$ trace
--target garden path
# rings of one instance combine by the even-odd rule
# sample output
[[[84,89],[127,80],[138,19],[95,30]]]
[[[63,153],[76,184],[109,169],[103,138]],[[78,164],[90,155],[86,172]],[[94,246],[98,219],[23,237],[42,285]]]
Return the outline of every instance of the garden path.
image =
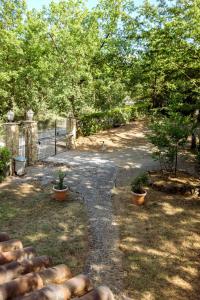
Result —
[[[131,176],[136,176],[141,172],[145,170],[151,170],[158,166],[151,158],[152,145],[149,144],[145,136],[147,130],[143,122],[136,122],[119,128],[109,130],[86,138],[80,137],[77,142],[77,150],[65,152],[56,156],[50,157],[44,161],[47,163],[27,168],[27,173],[24,179],[20,179],[20,181],[35,180],[39,181],[43,185],[52,185],[55,178],[55,172],[61,167],[67,170],[66,183],[73,192],[78,193],[83,200],[87,209],[89,232],[89,244],[90,248],[85,266],[85,273],[87,273],[95,284],[106,284],[112,289],[116,296],[116,299],[129,299],[124,295],[120,295],[123,288],[123,270],[121,266],[121,261],[122,255],[119,248],[119,222],[115,215],[116,207],[114,207],[112,199],[112,193],[115,185],[129,184]],[[104,151],[102,151],[102,140],[105,145]]]

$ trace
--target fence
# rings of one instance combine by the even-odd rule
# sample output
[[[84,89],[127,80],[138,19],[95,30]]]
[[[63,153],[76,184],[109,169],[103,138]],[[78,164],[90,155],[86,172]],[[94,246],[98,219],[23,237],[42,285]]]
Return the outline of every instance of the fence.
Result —
[[[40,160],[46,158],[46,157],[55,155],[63,152],[66,151],[67,128],[66,120],[67,119],[58,119],[60,120],[56,120],[52,123],[49,123],[46,127],[41,121],[38,125],[39,129],[38,134],[38,159]]]
[[[60,119],[53,121],[44,122],[24,121],[20,123],[14,123],[12,122],[4,124],[3,129],[0,135],[5,137],[2,143],[0,139],[0,146],[4,145],[8,147],[11,152],[13,157],[18,155],[26,157],[28,164],[31,164],[38,160],[61,153],[69,149],[73,149],[75,144],[76,132],[76,122],[73,118],[65,119]]]

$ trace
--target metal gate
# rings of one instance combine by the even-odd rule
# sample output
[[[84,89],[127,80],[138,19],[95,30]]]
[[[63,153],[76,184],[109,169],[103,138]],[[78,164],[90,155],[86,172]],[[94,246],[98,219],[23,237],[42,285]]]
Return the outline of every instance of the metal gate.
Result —
[[[25,126],[24,128],[23,123],[20,123],[19,126],[19,155],[25,157],[26,157],[26,152],[25,137]]]
[[[55,155],[66,151],[66,137],[67,133],[66,126],[66,119],[60,119],[53,121],[49,120],[44,122],[38,122],[38,159],[41,160],[47,157]]]

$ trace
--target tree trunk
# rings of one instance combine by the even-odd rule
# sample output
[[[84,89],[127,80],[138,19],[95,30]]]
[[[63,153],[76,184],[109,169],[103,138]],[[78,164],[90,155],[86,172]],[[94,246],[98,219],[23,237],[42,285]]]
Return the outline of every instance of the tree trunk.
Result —
[[[191,150],[195,150],[197,146],[196,136],[193,132],[192,134],[191,145]]]
[[[175,178],[177,176],[177,172],[178,158],[178,145],[176,145],[176,147],[175,152],[176,150],[175,157]]]

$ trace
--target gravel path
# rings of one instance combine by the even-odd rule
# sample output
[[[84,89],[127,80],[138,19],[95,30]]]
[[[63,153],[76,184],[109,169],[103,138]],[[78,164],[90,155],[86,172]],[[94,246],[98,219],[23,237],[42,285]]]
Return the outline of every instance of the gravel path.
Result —
[[[115,223],[112,202],[112,191],[116,181],[117,167],[114,163],[109,161],[102,153],[98,153],[78,152],[75,151],[63,153],[45,160],[47,164],[35,166],[27,168],[27,175],[23,178],[15,178],[20,182],[32,180],[38,181],[45,186],[51,184],[55,179],[55,173],[60,168],[59,165],[66,165],[67,169],[67,175],[65,179],[66,183],[72,192],[78,193],[84,202],[87,209],[89,228],[89,251],[84,272],[88,274],[94,284],[101,284],[108,285],[117,296],[122,289],[122,285],[121,254],[118,246],[119,238],[118,228]]]
[[[149,149],[136,149],[123,150],[118,152],[112,153],[87,152],[77,151],[65,152],[56,156],[50,157],[44,161],[48,164],[27,168],[27,174],[24,179],[20,179],[20,181],[35,180],[40,181],[41,184],[48,185],[55,179],[55,173],[60,164],[67,166],[67,172],[66,183],[72,192],[78,193],[83,200],[87,209],[89,228],[89,248],[88,258],[85,265],[85,273],[87,273],[95,284],[101,284],[108,285],[114,293],[117,299],[129,299],[120,295],[120,293],[123,289],[123,272],[121,264],[121,259],[122,255],[119,248],[119,229],[115,217],[112,199],[112,190],[118,180],[128,180],[122,176],[121,168],[127,169],[127,176],[129,176],[129,170],[133,171],[137,174],[141,169],[146,168],[153,162],[150,160]]]
[[[117,295],[122,287],[120,263],[121,259],[121,254],[118,247],[119,235],[118,229],[115,223],[111,198],[112,194],[112,190],[115,185],[117,171],[117,167],[107,159],[101,157],[101,154],[85,153],[67,152],[47,159],[47,162],[66,164],[70,167],[66,180],[71,190],[79,193],[83,199],[87,209],[89,225],[89,243],[90,249],[85,267],[85,271],[92,279],[92,281],[98,284],[107,284]]]
[[[115,214],[115,209],[112,199],[112,191],[116,184],[127,181],[130,177],[137,174],[142,170],[152,166],[151,151],[151,147],[144,137],[146,130],[143,125],[134,123],[122,128],[100,134],[100,137],[89,137],[97,141],[96,150],[92,147],[95,141],[91,141],[91,150],[83,151],[85,149],[80,149],[76,151],[68,151],[45,160],[46,164],[27,168],[27,175],[18,181],[37,180],[42,184],[49,186],[55,178],[55,173],[59,168],[60,164],[66,166],[67,172],[66,183],[72,192],[77,193],[84,202],[87,209],[89,228],[89,251],[87,260],[85,266],[85,271],[96,285],[102,284],[107,285],[112,289],[117,299],[129,299],[121,295],[123,288],[123,283],[122,254],[119,248],[120,234],[117,220]],[[103,139],[106,144],[106,152],[99,152],[99,148],[98,141]]]
[[[97,284],[105,284],[109,286],[115,294],[117,299],[121,299],[120,293],[123,289],[123,271],[121,267],[121,253],[119,249],[119,232],[117,223],[115,217],[112,200],[112,190],[115,186],[116,180],[120,179],[120,170],[122,167],[134,168],[136,173],[141,172],[141,166],[143,170],[153,164],[149,154],[149,150],[144,154],[144,149],[140,149],[139,153],[136,148],[135,150],[121,151],[113,153],[82,152],[78,151],[66,152],[53,157],[48,158],[45,162],[52,163],[67,164],[70,168],[66,180],[67,183],[73,191],[78,192],[84,200],[87,209],[89,225],[89,234],[90,249],[86,264],[85,271],[92,279]],[[134,154],[135,159],[132,158]]]

